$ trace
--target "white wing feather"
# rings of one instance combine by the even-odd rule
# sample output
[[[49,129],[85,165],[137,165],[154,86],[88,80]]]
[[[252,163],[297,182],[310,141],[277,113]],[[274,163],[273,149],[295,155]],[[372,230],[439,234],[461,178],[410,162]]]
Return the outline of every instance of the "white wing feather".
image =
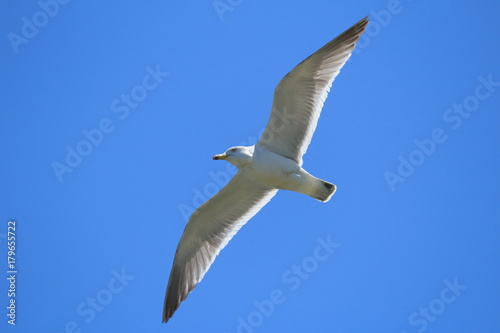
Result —
[[[275,90],[271,116],[264,132],[258,144],[273,152],[289,158],[302,165],[302,157],[306,151],[316,127],[318,119],[332,83],[345,63],[349,59],[357,41],[364,30],[368,22],[367,18],[364,18],[299,64],[281,80]]]
[[[163,322],[167,322],[182,302],[201,280],[219,253],[242,226],[251,218],[276,194],[277,190],[260,185],[243,174],[239,171],[228,184],[214,196],[195,211],[188,222],[177,248],[168,284],[164,303]]]

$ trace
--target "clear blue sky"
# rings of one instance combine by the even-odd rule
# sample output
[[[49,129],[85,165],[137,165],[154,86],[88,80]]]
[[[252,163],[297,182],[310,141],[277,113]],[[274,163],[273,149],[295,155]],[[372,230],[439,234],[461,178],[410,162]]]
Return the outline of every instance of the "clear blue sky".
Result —
[[[495,1],[314,1],[285,1],[265,2],[229,0],[188,2],[118,2],[44,0],[2,3],[1,7],[0,72],[1,76],[0,251],[0,328],[1,332],[390,332],[500,332],[500,179],[500,43],[500,4]],[[161,324],[163,298],[175,249],[190,211],[217,190],[232,171],[224,161],[211,161],[211,156],[233,145],[254,143],[268,120],[274,87],[299,62],[369,13],[371,22],[356,51],[334,83],[303,166],[313,174],[338,185],[338,191],[327,205],[297,193],[281,192],[229,242],[203,280],[166,325]],[[7,220],[17,219],[16,328],[7,323]]]

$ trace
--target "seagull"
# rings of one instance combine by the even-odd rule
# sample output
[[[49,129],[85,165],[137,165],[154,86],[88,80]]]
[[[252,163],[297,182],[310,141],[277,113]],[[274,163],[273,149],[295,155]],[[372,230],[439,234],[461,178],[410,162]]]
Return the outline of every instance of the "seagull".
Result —
[[[219,253],[239,230],[246,223],[281,189],[305,194],[322,202],[327,202],[336,191],[336,185],[315,177],[302,168],[303,158],[313,135],[323,106],[333,81],[350,56],[357,42],[368,24],[368,20],[366,16],[357,23],[304,60],[283,78],[275,89],[270,119],[259,141],[254,146],[238,146],[227,149],[224,153],[213,156],[213,160],[226,160],[238,168],[238,172],[225,187],[194,211],[187,224],[177,247],[165,296],[162,320],[165,324],[203,277]]]

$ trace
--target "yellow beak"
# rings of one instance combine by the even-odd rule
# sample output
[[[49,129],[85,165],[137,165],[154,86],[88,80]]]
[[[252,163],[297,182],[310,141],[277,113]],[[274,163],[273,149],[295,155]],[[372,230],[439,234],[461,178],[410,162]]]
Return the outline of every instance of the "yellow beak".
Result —
[[[223,160],[227,158],[227,155],[223,154],[218,154],[213,156],[213,160]]]

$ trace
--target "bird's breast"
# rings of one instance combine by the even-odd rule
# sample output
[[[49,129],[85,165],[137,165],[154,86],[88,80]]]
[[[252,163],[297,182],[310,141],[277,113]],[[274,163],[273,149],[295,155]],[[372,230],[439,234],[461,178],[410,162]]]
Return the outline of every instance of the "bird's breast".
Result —
[[[266,186],[281,189],[287,188],[286,184],[290,182],[290,174],[298,172],[300,168],[294,161],[290,159],[269,151],[267,150],[256,150],[251,163],[246,166],[243,170],[246,174],[260,183]]]

